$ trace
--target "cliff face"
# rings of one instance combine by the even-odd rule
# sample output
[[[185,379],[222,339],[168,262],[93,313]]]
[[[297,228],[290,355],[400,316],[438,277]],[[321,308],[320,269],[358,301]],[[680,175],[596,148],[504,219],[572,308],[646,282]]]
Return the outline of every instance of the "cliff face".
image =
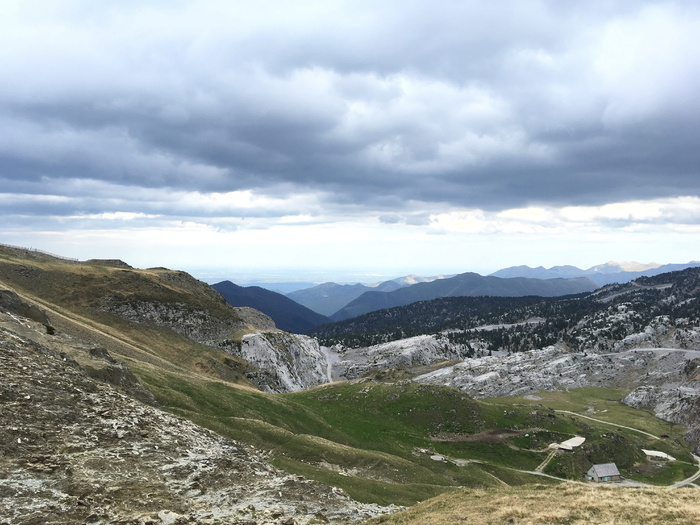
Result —
[[[700,377],[697,372],[700,365],[700,351],[696,359],[689,361],[680,369],[676,377],[669,377],[667,381],[656,384],[650,384],[639,386],[622,401],[632,407],[652,411],[659,419],[686,426],[689,430],[685,438],[695,445],[695,452],[700,454]]]
[[[692,381],[685,383],[669,383],[661,385],[642,386],[637,388],[624,399],[624,403],[633,407],[653,411],[657,418],[683,425],[690,428],[697,427],[696,432],[700,431],[700,381]]]
[[[325,354],[321,350],[316,340],[306,336],[281,332],[269,332],[265,333],[248,334],[244,336],[239,347],[228,350],[268,373],[270,381],[259,386],[264,390],[278,392],[292,392],[320,385],[330,381],[330,371],[328,361]]]

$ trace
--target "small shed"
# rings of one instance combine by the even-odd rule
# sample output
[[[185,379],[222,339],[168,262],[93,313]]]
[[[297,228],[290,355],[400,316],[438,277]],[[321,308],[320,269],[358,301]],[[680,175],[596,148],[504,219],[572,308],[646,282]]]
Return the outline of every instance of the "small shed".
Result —
[[[591,467],[586,474],[586,479],[590,481],[599,482],[618,482],[622,481],[622,477],[615,463],[607,463],[605,464],[598,464]]]

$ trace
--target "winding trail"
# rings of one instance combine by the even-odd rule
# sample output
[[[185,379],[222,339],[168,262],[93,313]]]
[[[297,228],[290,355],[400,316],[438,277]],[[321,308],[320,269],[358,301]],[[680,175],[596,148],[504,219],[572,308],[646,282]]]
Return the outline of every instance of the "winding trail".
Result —
[[[607,421],[602,420],[581,414],[570,411],[564,410],[555,410],[555,412],[560,413],[568,414],[598,422],[599,423],[619,428],[623,428],[629,430],[639,433],[657,440],[661,438],[656,435],[641,430]]]
[[[690,485],[696,488],[700,488],[693,483],[700,478],[700,457],[694,454],[693,453],[693,457],[699,467],[697,472],[688,478],[670,485],[671,488],[677,488],[686,486]]]
[[[534,471],[523,470],[510,467],[504,467],[514,471],[532,475],[541,476],[565,482],[589,485],[601,485],[597,483],[577,481],[563,478],[543,473],[543,471],[559,450],[553,449]],[[567,414],[591,420],[603,424],[617,427],[627,429],[658,440],[660,437],[639,429],[613,423],[570,411],[564,410],[554,410],[558,413]],[[700,456],[692,454],[693,458],[698,469],[694,474],[687,478],[667,486],[669,488],[677,488],[689,486],[700,490],[700,486],[694,483],[700,479]],[[607,484],[608,486],[625,487],[637,487],[654,486],[642,482],[638,482],[633,480],[626,479],[619,483]],[[457,460],[452,458],[446,457],[447,460],[460,466],[465,466],[470,463],[483,463],[478,460]]]

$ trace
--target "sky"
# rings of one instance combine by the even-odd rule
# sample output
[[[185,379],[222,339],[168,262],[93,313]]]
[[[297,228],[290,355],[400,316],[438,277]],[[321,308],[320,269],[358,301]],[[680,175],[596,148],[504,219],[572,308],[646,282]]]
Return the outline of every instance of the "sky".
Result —
[[[700,260],[700,2],[694,1],[432,0],[300,1],[172,0],[95,2],[91,0],[1,0],[0,5],[0,243],[33,248],[78,259],[119,258],[136,267],[164,266],[189,272],[202,279],[372,282],[414,273],[424,276],[472,271],[487,274],[512,265],[588,267],[611,260],[667,263]]]

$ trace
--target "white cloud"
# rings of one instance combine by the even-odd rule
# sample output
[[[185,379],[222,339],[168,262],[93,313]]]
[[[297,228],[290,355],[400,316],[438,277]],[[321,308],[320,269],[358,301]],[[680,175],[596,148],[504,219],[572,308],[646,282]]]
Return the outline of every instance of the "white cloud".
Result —
[[[507,234],[519,233],[523,234],[552,233],[562,234],[588,231],[602,233],[633,229],[641,231],[648,231],[660,228],[669,231],[683,231],[689,227],[700,229],[700,197],[687,196],[679,198],[611,203],[600,206],[569,206],[561,208],[543,207],[516,208],[497,212],[486,212],[482,210],[456,211],[431,216],[431,227],[439,231],[452,232]]]
[[[684,112],[698,109],[696,88],[700,79],[700,49],[697,45],[697,36],[700,31],[700,11],[696,9],[679,9],[677,2],[645,6],[636,16],[616,19],[606,25],[599,44],[595,50],[593,65],[602,92],[609,102],[603,117],[607,125],[642,122],[651,116],[668,116],[670,110],[676,119]]]

